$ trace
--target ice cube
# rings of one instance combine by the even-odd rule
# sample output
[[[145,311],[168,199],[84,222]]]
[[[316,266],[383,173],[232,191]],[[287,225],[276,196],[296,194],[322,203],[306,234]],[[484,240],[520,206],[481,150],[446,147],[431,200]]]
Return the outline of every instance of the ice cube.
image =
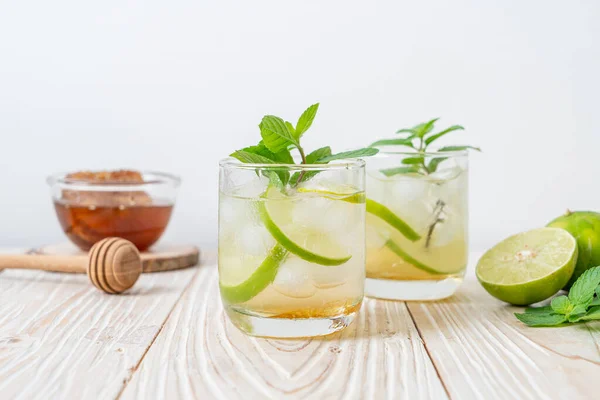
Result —
[[[241,197],[249,199],[257,198],[264,193],[269,183],[269,179],[267,177],[260,175],[249,181],[239,185],[232,189],[232,193],[237,197]]]
[[[263,227],[252,224],[245,224],[241,226],[238,226],[235,235],[235,239],[242,254],[251,256],[266,255],[270,249],[274,246],[275,241],[271,234]]]
[[[294,202],[292,213],[292,223],[296,225],[324,233],[330,233],[338,235],[344,234],[348,227],[353,227],[360,224],[361,213],[359,212],[356,204],[314,195],[304,195]]]
[[[375,217],[367,217],[366,234],[366,239],[367,247],[370,248],[379,249],[385,246],[385,244],[389,238],[390,234],[389,229],[385,223]]]
[[[435,172],[428,177],[437,183],[444,183],[453,180],[457,178],[464,172],[462,168],[458,166],[453,167],[441,169]]]
[[[316,288],[323,289],[327,289],[339,286],[345,283],[349,276],[348,268],[345,268],[346,264],[338,266],[324,266],[316,264],[311,264],[311,274],[313,283]]]
[[[286,296],[294,298],[307,298],[313,296],[317,290],[315,286],[313,285],[310,273],[311,273],[311,264],[301,259],[291,256],[281,265],[272,286],[276,291]]]

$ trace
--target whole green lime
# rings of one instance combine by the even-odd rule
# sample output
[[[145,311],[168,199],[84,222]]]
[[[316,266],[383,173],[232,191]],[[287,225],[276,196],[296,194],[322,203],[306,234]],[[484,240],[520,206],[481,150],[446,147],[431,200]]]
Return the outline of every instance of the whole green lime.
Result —
[[[578,249],[578,256],[576,266],[573,275],[565,286],[565,290],[571,287],[571,286],[583,272],[592,267],[600,266],[600,213],[588,211],[578,211],[574,212],[568,211],[565,215],[559,217],[550,222],[547,226],[552,227],[561,228],[567,231],[576,238]]]

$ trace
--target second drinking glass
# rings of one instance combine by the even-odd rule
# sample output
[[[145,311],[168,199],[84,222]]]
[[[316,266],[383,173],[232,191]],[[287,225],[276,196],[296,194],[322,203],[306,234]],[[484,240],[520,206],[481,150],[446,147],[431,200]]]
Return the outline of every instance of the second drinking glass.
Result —
[[[452,296],[462,281],[467,262],[468,197],[467,193],[468,175],[468,151],[420,152],[394,151],[387,148],[367,161],[367,277],[365,290],[367,295],[380,298],[402,300],[434,300]],[[422,167],[414,168],[417,160]]]

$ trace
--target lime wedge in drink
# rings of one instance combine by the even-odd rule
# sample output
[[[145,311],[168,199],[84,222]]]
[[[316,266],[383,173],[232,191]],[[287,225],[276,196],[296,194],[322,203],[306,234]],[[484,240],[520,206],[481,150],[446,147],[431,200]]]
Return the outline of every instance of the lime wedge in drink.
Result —
[[[371,199],[366,199],[366,211],[378,217],[393,227],[409,240],[414,242],[420,239],[420,235],[415,231],[405,222],[396,215],[388,208],[386,206]]]
[[[291,253],[309,262],[327,266],[338,266],[348,261],[351,257],[328,235],[313,229],[303,227],[291,222],[291,212],[294,206],[293,202],[284,196],[276,187],[269,187],[262,199],[258,203],[258,213],[265,227],[282,247]]]
[[[366,211],[380,218],[400,232],[404,236],[408,239],[414,242],[420,239],[420,235],[415,231],[405,222],[384,205],[371,199],[366,199]],[[326,197],[353,203],[361,203],[365,201],[364,194],[360,193],[346,197],[343,193],[317,188],[313,188],[299,187],[298,191],[307,193],[317,193]]]
[[[220,289],[223,300],[230,304],[243,303],[253,298],[273,282],[277,274],[279,267],[288,255],[288,251],[279,244],[276,244],[271,250],[259,267],[244,281],[236,285],[230,285],[220,284]]]
[[[476,270],[477,278],[482,285],[492,296],[509,303],[517,305],[525,305],[538,302],[547,299],[559,291],[569,280],[574,270],[578,253],[576,241],[573,236],[563,229],[555,228],[539,228],[509,237],[486,252],[479,261]]]

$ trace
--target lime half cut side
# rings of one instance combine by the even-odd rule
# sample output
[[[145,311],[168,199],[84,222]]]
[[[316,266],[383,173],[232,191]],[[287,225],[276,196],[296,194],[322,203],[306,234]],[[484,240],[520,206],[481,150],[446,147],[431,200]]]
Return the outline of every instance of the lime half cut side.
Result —
[[[290,222],[290,213],[293,206],[293,202],[284,198],[277,188],[270,186],[265,194],[264,199],[258,203],[258,213],[265,227],[280,245],[288,251],[306,261],[326,266],[337,266],[346,263],[351,257],[327,235],[317,231],[304,228]]]
[[[280,266],[286,259],[288,252],[282,245],[276,244],[270,251],[267,256],[261,264],[246,280],[239,284],[231,286],[220,284],[220,290],[223,300],[230,304],[242,303],[252,299],[266,288],[270,284],[274,281]]]
[[[578,253],[576,239],[565,230],[557,228],[539,228],[512,236],[499,243],[484,254],[479,261],[476,268],[476,274],[479,281],[482,285],[492,296],[509,303],[517,305],[525,305],[535,303],[547,299],[559,291],[569,280],[574,270]]]

